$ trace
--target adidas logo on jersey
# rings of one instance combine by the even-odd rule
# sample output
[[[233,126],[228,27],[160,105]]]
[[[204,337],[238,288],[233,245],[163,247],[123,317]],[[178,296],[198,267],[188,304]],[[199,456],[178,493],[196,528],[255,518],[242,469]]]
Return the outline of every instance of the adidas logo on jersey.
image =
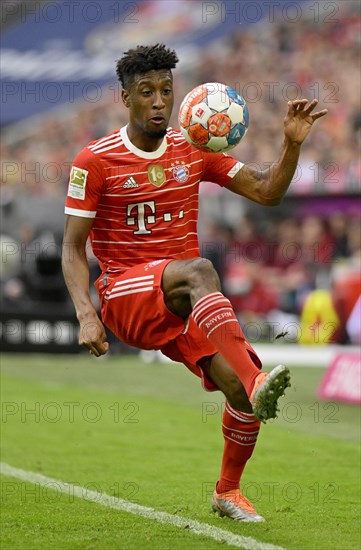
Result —
[[[121,186],[126,189],[133,188],[138,188],[139,186],[138,184],[132,176]]]

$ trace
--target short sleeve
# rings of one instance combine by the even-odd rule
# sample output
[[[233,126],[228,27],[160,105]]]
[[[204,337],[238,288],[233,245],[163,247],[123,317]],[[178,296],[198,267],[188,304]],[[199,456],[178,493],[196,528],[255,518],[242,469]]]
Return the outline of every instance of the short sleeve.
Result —
[[[228,185],[232,179],[242,168],[245,164],[224,153],[210,153],[206,152],[203,153],[204,167],[202,180],[215,183],[223,187]]]
[[[76,156],[72,164],[69,179],[68,190],[65,205],[65,214],[83,217],[92,218],[96,216],[98,205],[104,182],[103,171],[99,161],[89,149],[85,148]]]

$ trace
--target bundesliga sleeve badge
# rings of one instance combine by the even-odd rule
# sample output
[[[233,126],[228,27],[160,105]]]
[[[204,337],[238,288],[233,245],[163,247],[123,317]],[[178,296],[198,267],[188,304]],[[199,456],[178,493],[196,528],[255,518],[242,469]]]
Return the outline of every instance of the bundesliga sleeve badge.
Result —
[[[87,170],[73,166],[71,170],[70,175],[68,191],[68,196],[76,199],[85,200],[85,191],[88,172]]]

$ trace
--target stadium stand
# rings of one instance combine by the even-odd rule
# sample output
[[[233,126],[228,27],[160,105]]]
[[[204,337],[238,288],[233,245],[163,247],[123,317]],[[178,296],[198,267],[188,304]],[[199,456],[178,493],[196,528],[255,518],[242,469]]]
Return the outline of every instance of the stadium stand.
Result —
[[[360,292],[357,282],[352,300],[341,293],[340,270],[354,280],[359,278],[361,253],[359,200],[361,163],[358,153],[361,139],[361,119],[357,67],[360,30],[357,3],[344,1],[336,19],[321,25],[310,10],[303,9],[303,16],[292,29],[277,17],[273,25],[256,24],[223,26],[227,34],[214,32],[214,39],[192,48],[192,63],[183,60],[176,77],[176,106],[191,88],[201,82],[221,81],[233,86],[245,96],[251,112],[250,128],[246,138],[234,153],[242,162],[259,163],[260,169],[276,158],[279,145],[273,137],[281,134],[286,101],[297,96],[319,99],[321,108],[328,107],[329,113],[304,145],[300,164],[288,196],[280,207],[264,210],[241,200],[236,203],[229,193],[205,183],[201,190],[203,202],[199,230],[203,254],[213,260],[221,274],[224,286],[243,322],[268,326],[275,317],[282,323],[297,322],[309,292],[319,289],[335,290],[337,304],[348,302],[348,315],[338,311],[344,328]],[[39,269],[39,255],[27,253],[29,245],[33,251],[50,228],[56,248],[60,246],[64,197],[66,193],[69,165],[76,153],[89,141],[97,138],[124,124],[126,117],[114,80],[108,77],[98,101],[77,100],[27,120],[5,125],[1,147],[3,161],[1,211],[3,219],[1,238],[4,264],[1,281],[1,297],[7,303],[18,304],[35,299],[24,276],[29,267],[30,255]],[[106,44],[107,22],[98,26],[97,40]],[[348,342],[350,338],[346,328],[334,336],[340,342]],[[176,108],[171,123],[177,127]],[[90,253],[95,276],[98,269]],[[267,328],[259,337],[269,338]],[[54,261],[53,276],[58,278]],[[11,31],[18,22],[12,20]]]

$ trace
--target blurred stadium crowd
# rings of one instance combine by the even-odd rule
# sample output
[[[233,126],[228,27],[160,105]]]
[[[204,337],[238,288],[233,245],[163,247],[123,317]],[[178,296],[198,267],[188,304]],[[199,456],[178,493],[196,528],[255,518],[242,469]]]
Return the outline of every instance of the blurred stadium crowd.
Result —
[[[297,97],[318,98],[320,108],[329,108],[329,113],[313,131],[303,147],[299,168],[288,196],[283,205],[274,209],[259,208],[245,200],[235,200],[228,192],[206,183],[202,184],[200,228],[201,254],[213,260],[221,277],[224,290],[231,299],[242,323],[262,326],[261,337],[268,337],[270,323],[281,319],[280,327],[298,321],[302,316],[306,298],[314,291],[327,289],[331,294],[331,308],[337,319],[333,336],[338,342],[357,341],[357,330],[346,327],[360,291],[360,269],[361,253],[359,196],[361,165],[359,154],[361,142],[361,121],[358,65],[360,52],[360,22],[358,2],[346,2],[341,16],[326,25],[306,17],[292,26],[281,21],[270,25],[251,25],[199,51],[189,68],[185,63],[175,72],[176,100],[172,123],[177,128],[177,106],[190,89],[202,82],[226,82],[243,94],[250,108],[250,128],[244,141],[233,154],[244,162],[264,168],[277,157],[282,138],[282,123],[288,100]],[[1,276],[1,296],[5,303],[19,303],[29,299],[68,302],[60,272],[61,225],[57,222],[67,188],[69,165],[74,157],[89,141],[99,138],[126,123],[127,116],[116,88],[110,86],[98,102],[79,102],[69,107],[56,110],[17,130],[5,128],[1,148],[2,160],[15,168],[7,172],[2,185],[1,209],[3,218],[2,247],[7,253]],[[30,203],[36,206],[36,218],[27,216]],[[308,208],[308,200],[319,197],[318,207]],[[95,278],[97,271],[96,262],[89,251]],[[327,308],[326,299],[320,307],[321,317]],[[38,275],[39,285],[33,282]]]

